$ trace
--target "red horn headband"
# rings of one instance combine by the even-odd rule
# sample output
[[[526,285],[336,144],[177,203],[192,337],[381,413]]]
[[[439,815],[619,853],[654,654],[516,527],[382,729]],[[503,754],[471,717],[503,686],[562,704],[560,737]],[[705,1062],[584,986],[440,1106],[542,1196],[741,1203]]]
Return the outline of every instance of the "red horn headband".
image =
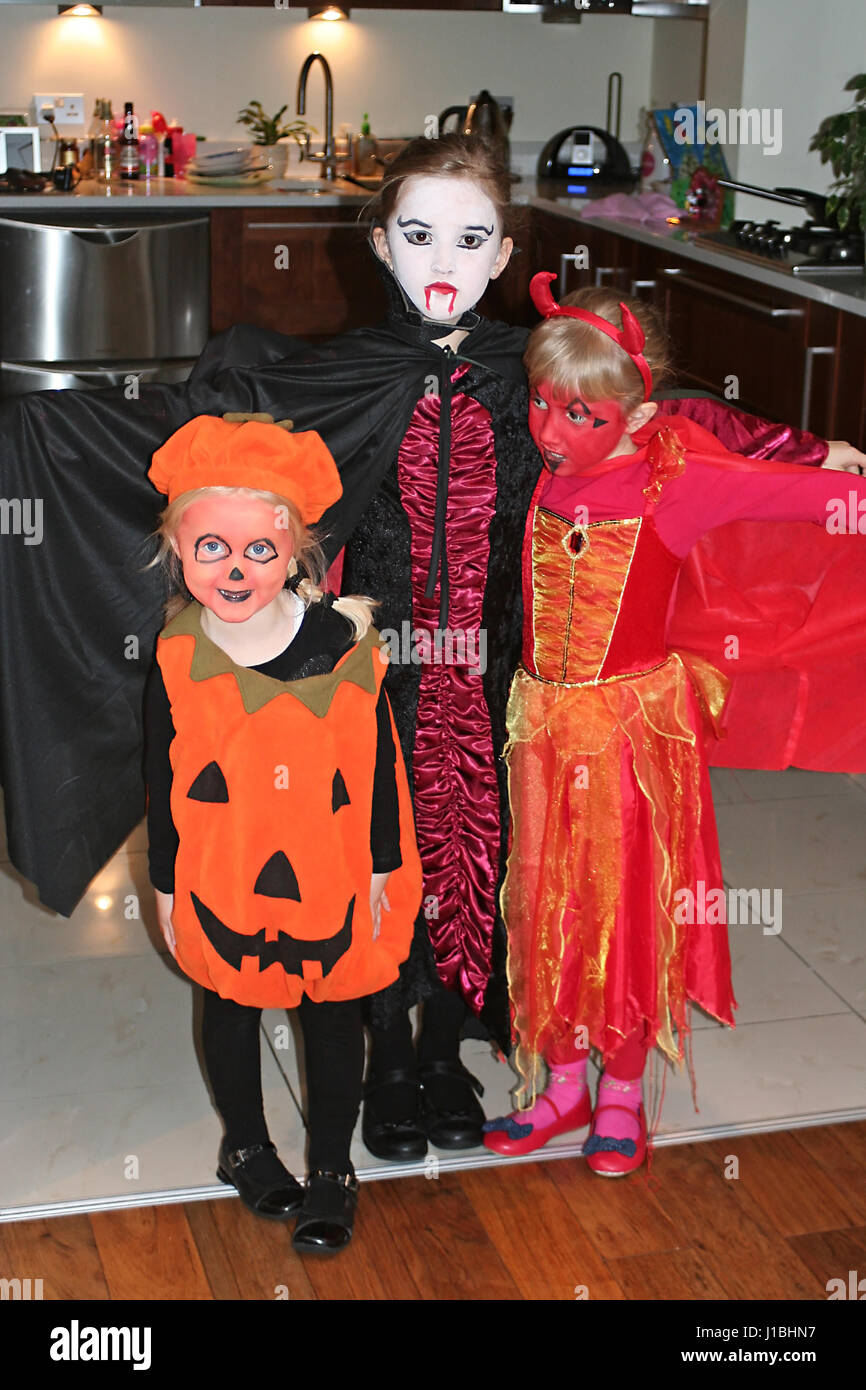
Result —
[[[558,278],[555,273],[542,271],[534,275],[530,284],[530,294],[536,308],[545,318],[567,316],[586,322],[602,331],[629,355],[641,375],[645,387],[644,400],[650,400],[652,381],[651,372],[642,352],[645,341],[645,335],[638,321],[625,304],[620,303],[623,325],[620,330],[602,317],[585,309],[557,304],[552,295],[549,284]]]

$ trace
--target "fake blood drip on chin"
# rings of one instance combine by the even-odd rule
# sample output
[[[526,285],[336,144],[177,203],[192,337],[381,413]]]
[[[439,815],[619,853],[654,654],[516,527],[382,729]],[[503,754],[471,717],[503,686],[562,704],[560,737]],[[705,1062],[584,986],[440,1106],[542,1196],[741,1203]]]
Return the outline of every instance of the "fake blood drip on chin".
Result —
[[[443,282],[434,282],[424,288],[426,307],[429,313],[430,306],[431,293],[450,294],[450,302],[448,308],[449,315],[453,315],[456,298],[458,290],[453,286]]]

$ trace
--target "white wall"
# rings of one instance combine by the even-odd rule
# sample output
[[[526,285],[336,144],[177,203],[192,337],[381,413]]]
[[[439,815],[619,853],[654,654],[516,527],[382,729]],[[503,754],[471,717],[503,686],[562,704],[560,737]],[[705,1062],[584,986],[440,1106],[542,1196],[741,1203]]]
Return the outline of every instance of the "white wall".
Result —
[[[826,192],[833,174],[807,146],[823,117],[849,107],[851,94],[842,91],[846,80],[866,67],[866,2],[856,0],[747,0],[740,100],[741,106],[781,110],[781,149],[777,155],[763,155],[761,145],[743,144],[738,149],[737,178],[762,187],[792,186]],[[783,223],[797,224],[804,219],[796,210],[757,199],[740,197],[737,201],[737,215],[775,217]],[[713,103],[729,105],[720,78],[726,46],[713,48],[714,20],[711,16],[710,51],[718,85],[709,88]],[[743,0],[715,0],[714,9],[726,5],[732,12],[743,8]],[[725,43],[736,52],[736,23],[725,30]],[[736,81],[729,90],[736,92]]]
[[[655,26],[651,80],[650,103],[653,108],[693,104],[702,94],[700,88],[702,43],[705,25],[699,21],[671,19],[665,22],[656,22]]]
[[[394,136],[421,133],[426,115],[467,99],[483,87],[516,100],[513,140],[541,142],[569,123],[605,124],[607,73],[618,68],[623,74],[623,139],[637,139],[639,109],[649,101],[654,21],[590,15],[578,26],[543,25],[539,17],[480,13],[356,11],[349,25],[311,22],[292,11],[255,8],[106,10],[103,21],[57,18],[52,8],[0,6],[0,51],[2,55],[2,102],[10,108],[27,106],[35,90],[84,90],[88,117],[97,96],[112,96],[115,113],[130,98],[140,113],[156,108],[212,140],[247,136],[234,122],[237,112],[250,98],[259,98],[270,112],[287,100],[293,112],[298,71],[305,55],[317,47],[324,51],[335,75],[335,126],[349,121],[355,130],[367,110],[375,133]],[[322,77],[314,75],[308,91],[308,118],[319,127],[322,120]]]

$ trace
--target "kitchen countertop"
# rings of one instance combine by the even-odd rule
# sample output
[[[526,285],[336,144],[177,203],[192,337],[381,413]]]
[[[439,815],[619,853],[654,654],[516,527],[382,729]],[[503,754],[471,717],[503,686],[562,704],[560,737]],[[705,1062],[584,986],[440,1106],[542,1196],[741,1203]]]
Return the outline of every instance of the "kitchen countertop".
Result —
[[[326,187],[315,175],[305,180],[294,173],[290,179],[255,186],[235,188],[199,185],[178,179],[153,179],[103,185],[94,180],[82,181],[73,193],[62,193],[53,189],[43,194],[0,194],[0,216],[49,208],[52,222],[60,210],[67,210],[78,218],[83,211],[124,212],[146,210],[150,212],[247,206],[279,208],[361,206],[371,197],[371,193],[339,178]],[[754,263],[728,252],[694,245],[695,232],[664,224],[649,224],[595,217],[586,223],[659,249],[667,247],[678,256],[866,318],[866,275],[858,272],[839,275],[800,277],[775,268],[771,263]],[[513,201],[581,222],[581,215],[590,200],[552,194],[533,178],[524,178],[514,185]]]
[[[825,276],[797,276],[766,263],[753,262],[728,251],[694,244],[695,231],[660,223],[648,224],[615,219],[594,217],[585,223],[659,249],[667,247],[678,255],[704,265],[739,275],[744,278],[822,303],[839,310],[866,317],[866,275],[862,272],[831,273]],[[532,190],[529,196],[517,199],[537,208],[579,221],[589,200],[566,197],[552,197],[549,192],[540,193],[534,181],[530,181]]]
[[[372,196],[370,192],[342,179],[335,179],[326,191],[319,187],[323,182],[316,173],[307,178],[296,177],[243,187],[218,186],[192,183],[184,179],[156,178],[127,181],[113,180],[108,184],[82,179],[74,191],[67,193],[52,188],[43,193],[0,194],[0,214],[50,208],[53,217],[58,210],[66,209],[77,215],[82,210],[124,211],[142,208],[157,211],[226,207],[242,205],[291,206],[332,206],[362,204]]]

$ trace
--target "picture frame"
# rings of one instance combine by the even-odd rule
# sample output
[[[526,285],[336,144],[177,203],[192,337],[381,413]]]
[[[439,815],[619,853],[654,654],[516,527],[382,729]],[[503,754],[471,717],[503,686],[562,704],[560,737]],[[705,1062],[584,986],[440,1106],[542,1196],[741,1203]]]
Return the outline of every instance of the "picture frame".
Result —
[[[11,167],[25,169],[37,174],[42,172],[41,164],[40,133],[36,126],[10,126],[0,128],[0,171],[4,171]]]

